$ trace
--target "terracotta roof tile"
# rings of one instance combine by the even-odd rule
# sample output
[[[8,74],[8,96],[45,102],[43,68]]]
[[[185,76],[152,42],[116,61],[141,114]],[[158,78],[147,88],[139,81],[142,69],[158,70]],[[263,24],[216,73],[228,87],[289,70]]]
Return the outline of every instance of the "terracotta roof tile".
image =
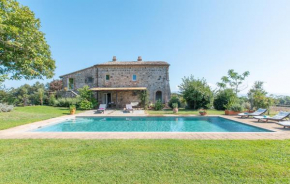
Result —
[[[133,66],[137,65],[138,66],[143,65],[147,65],[164,66],[169,66],[169,64],[167,62],[163,61],[111,61],[107,62],[95,65],[96,66],[129,66],[127,65]]]

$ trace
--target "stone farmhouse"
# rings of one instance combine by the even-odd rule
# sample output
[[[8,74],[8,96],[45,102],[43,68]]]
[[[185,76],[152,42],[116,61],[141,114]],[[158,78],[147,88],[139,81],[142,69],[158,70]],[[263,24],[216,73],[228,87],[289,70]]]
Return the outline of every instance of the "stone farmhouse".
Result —
[[[121,108],[130,103],[136,104],[141,101],[139,95],[141,91],[147,90],[149,94],[149,101],[154,104],[157,100],[161,100],[164,104],[168,102],[171,94],[169,82],[169,64],[164,61],[143,61],[140,55],[136,61],[117,61],[115,55],[111,61],[89,67],[84,69],[60,76],[63,82],[64,88],[67,94],[69,93],[76,94],[78,88],[88,85],[95,95],[99,103],[106,104],[109,106],[115,106]]]

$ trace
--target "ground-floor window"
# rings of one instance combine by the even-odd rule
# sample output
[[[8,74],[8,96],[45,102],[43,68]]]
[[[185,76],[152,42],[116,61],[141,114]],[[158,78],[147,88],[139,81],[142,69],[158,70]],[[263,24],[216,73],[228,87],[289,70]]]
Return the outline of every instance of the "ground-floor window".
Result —
[[[162,92],[161,91],[157,91],[156,94],[155,100],[158,101],[158,100],[162,101]]]

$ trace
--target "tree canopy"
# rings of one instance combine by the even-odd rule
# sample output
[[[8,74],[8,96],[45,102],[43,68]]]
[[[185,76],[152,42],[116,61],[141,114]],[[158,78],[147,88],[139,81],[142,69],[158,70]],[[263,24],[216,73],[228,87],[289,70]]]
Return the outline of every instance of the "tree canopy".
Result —
[[[49,83],[49,90],[53,92],[62,90],[63,84],[62,80],[53,80],[53,81]]]
[[[248,93],[248,97],[252,107],[259,108],[267,108],[269,111],[270,106],[275,104],[275,99],[272,97],[267,97],[267,93],[264,89],[263,86],[264,82],[260,81],[256,81],[251,89],[250,89]]]
[[[228,71],[228,76],[224,76],[221,78],[221,82],[217,83],[217,86],[223,89],[226,89],[228,85],[229,87],[229,88],[233,89],[236,94],[241,91],[245,89],[247,87],[241,87],[242,84],[246,77],[248,77],[250,73],[249,72],[249,71],[244,72],[243,74],[239,74],[232,69]]]
[[[50,48],[45,39],[44,33],[40,31],[40,20],[35,18],[34,14],[27,6],[23,6],[14,0],[0,0],[0,75],[8,75],[10,79],[19,79],[23,78],[28,79],[42,79],[43,77],[52,78],[54,74],[55,62],[52,58]]]
[[[206,108],[210,108],[213,98],[213,92],[212,92],[210,87],[207,83],[205,79],[195,79],[194,76],[189,76],[191,77],[185,77],[182,79],[182,83],[179,87],[180,91],[187,103],[188,107],[193,109]]]

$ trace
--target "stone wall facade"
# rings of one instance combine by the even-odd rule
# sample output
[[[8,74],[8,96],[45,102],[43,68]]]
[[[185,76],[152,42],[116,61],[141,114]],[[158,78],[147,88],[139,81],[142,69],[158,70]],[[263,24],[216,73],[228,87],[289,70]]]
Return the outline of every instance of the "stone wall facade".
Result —
[[[94,80],[96,77],[96,69],[95,67],[91,67],[66,75],[62,77],[63,87],[68,89],[69,90],[75,90],[73,91],[77,92],[77,89],[82,87],[86,85],[87,85],[90,87],[95,87],[95,80]],[[74,81],[73,83],[74,85],[72,89],[70,89],[68,84],[69,78],[73,79]],[[92,78],[93,80],[91,81],[87,79]]]
[[[146,87],[149,93],[149,101],[154,104],[157,100],[157,97],[161,99],[163,103],[167,103],[169,101],[171,93],[169,83],[169,64],[155,65],[154,62],[150,62],[150,65],[145,62],[139,61],[135,63],[131,62],[127,65],[123,65],[127,62],[117,62],[121,65],[114,65],[114,60],[107,65],[105,64],[96,65],[92,67],[88,68],[69,74],[65,75],[61,77],[63,81],[64,86],[70,90],[77,91],[77,89],[87,85],[93,88],[103,87],[104,88],[114,88],[124,87],[128,88],[133,87]],[[110,101],[120,106],[124,106],[131,102],[140,102],[139,95],[140,91],[99,91],[95,94],[100,104],[101,103],[105,103],[105,99],[104,94],[109,94],[110,98]],[[69,80],[74,82],[73,89],[69,89]]]
[[[110,94],[111,96],[111,100],[110,102],[114,104],[118,108],[124,108],[126,104],[129,104],[133,102],[139,102],[138,106],[140,106],[140,101],[139,94],[140,96],[140,91],[101,91],[100,93],[99,91],[96,97],[99,103],[105,103],[105,94]]]

